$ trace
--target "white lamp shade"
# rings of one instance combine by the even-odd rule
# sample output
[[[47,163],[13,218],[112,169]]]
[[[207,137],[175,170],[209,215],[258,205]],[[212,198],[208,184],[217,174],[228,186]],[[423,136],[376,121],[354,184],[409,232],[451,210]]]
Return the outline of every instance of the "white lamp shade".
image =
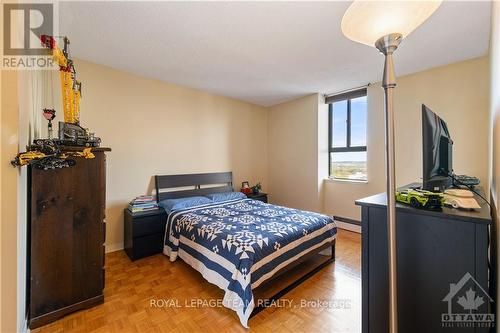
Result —
[[[378,39],[392,33],[398,33],[403,35],[403,38],[407,36],[433,14],[441,4],[441,1],[413,1],[409,0],[389,1],[377,1],[355,0],[346,11],[343,17],[341,25],[342,31],[346,37],[354,41],[368,45],[373,47]]]

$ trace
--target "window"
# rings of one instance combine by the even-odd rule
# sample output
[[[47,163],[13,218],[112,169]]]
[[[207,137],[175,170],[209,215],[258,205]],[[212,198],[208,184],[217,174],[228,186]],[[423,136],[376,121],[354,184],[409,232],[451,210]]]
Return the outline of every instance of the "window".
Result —
[[[367,181],[367,158],[366,137],[367,115],[367,104],[366,89],[363,89],[335,96],[327,97],[326,102],[329,103],[329,167],[330,177],[337,179]]]

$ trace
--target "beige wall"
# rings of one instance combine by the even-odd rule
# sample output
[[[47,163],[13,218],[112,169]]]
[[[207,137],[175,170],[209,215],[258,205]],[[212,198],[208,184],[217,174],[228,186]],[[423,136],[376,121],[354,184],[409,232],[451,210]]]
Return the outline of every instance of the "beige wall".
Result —
[[[19,283],[24,284],[23,276],[18,279],[17,271],[18,267],[17,246],[17,192],[18,170],[10,166],[9,161],[18,153],[18,120],[17,73],[13,71],[3,71],[1,75],[1,131],[0,162],[1,170],[0,237],[1,300],[0,327],[0,332],[16,332],[18,310],[17,293],[17,287]]]
[[[27,324],[25,316],[26,278],[27,207],[27,168],[18,169],[11,166],[10,162],[16,155],[20,149],[24,149],[27,143],[27,135],[28,121],[25,110],[29,103],[28,97],[23,93],[27,86],[26,75],[27,71],[14,71],[0,71],[1,108],[0,117],[1,124],[0,131],[1,142],[0,155],[0,217],[0,282],[1,286],[0,299],[0,332],[15,332],[26,331]]]
[[[497,300],[500,299],[500,288],[498,288],[498,267],[500,264],[498,252],[498,241],[500,238],[500,228],[498,228],[498,218],[500,215],[500,206],[499,202],[500,192],[500,106],[500,18],[500,3],[495,1],[492,6],[492,23],[490,45],[491,86],[490,119],[489,139],[491,144],[490,169],[491,200],[496,208],[496,222],[495,220],[496,229],[495,243],[497,251],[496,255],[497,263],[496,267],[497,279]],[[498,304],[497,306],[497,317],[498,315]]]
[[[488,131],[489,87],[489,57],[481,57],[398,78],[395,96],[396,150],[396,170],[397,184],[401,185],[420,180],[422,175],[421,122],[421,106],[423,102],[447,122],[454,143],[453,164],[456,173],[479,176],[483,185],[488,188],[488,154],[489,148]],[[356,199],[381,192],[385,190],[383,91],[378,83],[368,88],[368,183],[360,183],[327,181],[325,194],[324,211],[333,214],[358,219],[360,218],[360,209],[352,203]]]
[[[262,183],[265,191],[268,183],[267,168],[267,112],[265,108],[196,90],[186,88],[136,76],[84,61],[75,60],[79,78],[83,83],[81,123],[102,138],[102,145],[112,149],[107,158],[107,251],[123,247],[123,210],[134,196],[152,192],[153,187],[152,175],[207,172],[233,171],[236,189],[245,180]]]
[[[0,332],[12,333],[26,331],[25,309],[26,279],[26,171],[13,168],[10,164],[10,160],[16,155],[20,148],[25,146],[25,132],[20,128],[27,128],[27,120],[21,116],[21,100],[26,98],[20,93],[25,87],[25,82],[21,77],[21,71],[0,71]],[[16,17],[12,17],[11,35],[20,40],[19,27]],[[3,8],[0,8],[0,26],[3,26]],[[0,36],[0,44],[3,44],[3,36]]]
[[[318,187],[318,117],[319,95],[313,94],[305,97],[269,108],[269,120],[268,129],[269,141],[268,145],[269,159],[269,184],[270,200],[276,204],[316,211],[321,210]]]
[[[490,120],[490,138],[492,147],[491,152],[491,183],[490,183],[493,199],[499,209],[498,199],[499,201],[500,181],[500,91],[499,93],[500,85],[500,2],[494,2],[492,8],[492,30],[490,50],[491,70],[491,97]]]

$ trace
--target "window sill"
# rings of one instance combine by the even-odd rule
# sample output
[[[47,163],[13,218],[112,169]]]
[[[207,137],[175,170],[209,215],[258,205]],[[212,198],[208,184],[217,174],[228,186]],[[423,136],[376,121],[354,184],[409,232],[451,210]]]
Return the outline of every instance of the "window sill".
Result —
[[[361,184],[367,184],[368,182],[368,180],[364,180],[346,179],[341,179],[330,177],[325,179],[323,179],[327,182],[337,182],[344,183]]]

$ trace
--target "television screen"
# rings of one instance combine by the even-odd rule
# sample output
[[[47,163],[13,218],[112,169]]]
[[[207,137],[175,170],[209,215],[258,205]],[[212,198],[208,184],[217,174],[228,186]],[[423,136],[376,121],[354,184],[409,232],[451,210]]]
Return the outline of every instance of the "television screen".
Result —
[[[423,189],[431,191],[441,192],[452,186],[452,180],[449,175],[453,174],[452,161],[452,152],[453,142],[450,136],[446,122],[426,106],[422,104],[422,129],[423,145],[422,149],[423,153]]]

